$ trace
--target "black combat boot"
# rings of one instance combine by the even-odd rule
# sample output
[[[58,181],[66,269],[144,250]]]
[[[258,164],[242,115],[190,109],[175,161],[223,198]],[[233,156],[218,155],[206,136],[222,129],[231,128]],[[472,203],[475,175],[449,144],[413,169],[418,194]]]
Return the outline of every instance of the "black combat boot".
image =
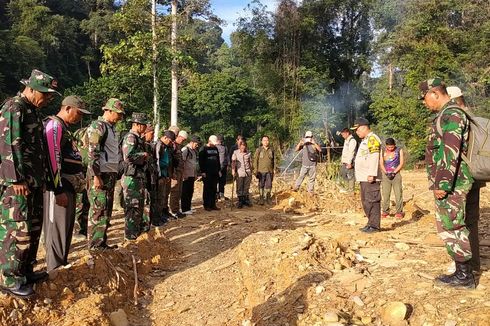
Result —
[[[449,275],[442,275],[437,277],[436,280],[439,283],[450,286],[455,287],[471,288],[472,289],[476,287],[475,279],[472,270],[471,266],[469,262],[455,262],[456,266],[456,269],[454,273]]]
[[[243,196],[238,196],[238,201],[237,208],[243,208],[244,202]]]
[[[0,291],[19,298],[28,298],[34,295],[35,293],[32,284],[26,284],[22,285],[17,288],[8,288],[1,286],[0,287]]]
[[[265,203],[264,193],[264,189],[262,188],[260,188],[259,191],[259,205],[264,205]]]
[[[243,204],[248,207],[252,207],[252,202],[251,204],[250,197],[248,196],[244,196],[244,198],[243,196],[244,200]]]

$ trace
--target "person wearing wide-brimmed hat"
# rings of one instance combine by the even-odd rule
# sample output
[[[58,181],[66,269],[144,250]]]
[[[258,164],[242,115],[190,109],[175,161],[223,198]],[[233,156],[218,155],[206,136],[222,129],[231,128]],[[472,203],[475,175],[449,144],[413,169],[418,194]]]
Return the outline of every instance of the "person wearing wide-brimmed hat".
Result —
[[[149,230],[150,226],[149,216],[144,214],[145,193],[146,183],[146,173],[145,168],[150,154],[146,151],[145,142],[142,137],[144,135],[148,122],[146,114],[142,113],[133,113],[129,120],[132,124],[131,130],[124,136],[121,147],[124,164],[124,173],[121,180],[121,184],[124,198],[125,224],[125,238],[128,240],[135,240],[141,233]]]
[[[44,278],[46,273],[33,273],[42,225],[43,189],[45,185],[45,150],[42,138],[43,134],[43,125],[38,111],[47,105],[57,92],[57,81],[51,76],[34,68],[29,78],[20,82],[25,85],[25,89],[16,96],[6,100],[0,110],[0,209],[0,246],[0,290],[21,297],[26,297],[33,294],[32,284]]]
[[[89,249],[107,249],[114,248],[107,244],[107,231],[112,213],[114,197],[114,189],[117,177],[119,164],[119,138],[115,130],[115,124],[123,118],[124,112],[123,102],[116,98],[110,98],[106,103],[103,108],[104,113],[87,128],[89,146],[88,151],[88,177],[90,185],[89,194],[90,207],[88,229]]]
[[[64,98],[57,116],[49,116],[44,122],[44,135],[47,153],[48,176],[46,190],[44,194],[44,244],[46,252],[46,264],[48,272],[61,266],[68,264],[68,257],[75,220],[76,199],[77,193],[82,193],[86,188],[86,180],[81,155],[77,147],[73,145],[73,137],[68,128],[81,120],[83,115],[91,114],[85,103],[80,97],[71,95]]]

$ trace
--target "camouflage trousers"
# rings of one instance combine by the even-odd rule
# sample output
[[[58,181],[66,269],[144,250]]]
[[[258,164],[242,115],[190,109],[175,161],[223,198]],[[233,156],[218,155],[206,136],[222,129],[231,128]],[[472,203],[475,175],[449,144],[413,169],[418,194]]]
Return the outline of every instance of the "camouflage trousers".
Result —
[[[26,196],[15,195],[11,186],[0,186],[0,200],[1,204],[0,225],[0,286],[12,288],[17,288],[26,283],[26,274],[32,272],[36,257],[42,228],[43,212],[43,192],[42,188],[30,188],[30,194]]]
[[[146,192],[145,185],[145,178],[134,177],[130,176],[123,176],[121,183],[124,199],[125,225],[125,237],[128,239],[133,239],[140,235],[143,232],[147,232],[150,228],[150,223],[149,216],[145,211],[145,196]]]
[[[77,193],[76,204],[75,220],[78,227],[80,234],[87,235],[88,221],[88,216],[90,208],[90,203],[88,197],[87,191],[85,190],[81,193]]]
[[[117,174],[115,173],[102,173],[101,176],[103,183],[102,189],[95,189],[92,181],[89,192],[89,200],[90,206],[88,220],[88,236],[89,240],[88,243],[90,248],[98,247],[106,245],[107,239],[107,231],[109,226],[112,213],[114,198],[114,190]]]
[[[466,225],[465,218],[466,199],[467,197],[468,191],[462,190],[456,190],[440,200],[436,198],[436,225],[439,236],[444,242],[448,253],[456,262],[465,262],[471,259],[472,255],[469,237],[469,230]]]

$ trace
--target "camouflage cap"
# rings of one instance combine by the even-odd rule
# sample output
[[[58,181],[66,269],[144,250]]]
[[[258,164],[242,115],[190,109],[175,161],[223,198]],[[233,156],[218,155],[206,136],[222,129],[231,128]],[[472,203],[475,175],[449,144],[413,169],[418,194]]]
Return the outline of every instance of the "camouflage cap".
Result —
[[[349,129],[354,130],[355,130],[359,128],[361,126],[365,125],[369,126],[370,124],[368,120],[362,117],[355,119],[354,125]]]
[[[419,84],[419,88],[420,92],[419,99],[422,100],[424,99],[426,95],[432,88],[440,86],[446,86],[444,82],[441,78],[437,77],[436,77],[434,78],[423,81]]]
[[[75,95],[71,95],[64,98],[61,104],[63,106],[68,106],[77,108],[79,111],[85,114],[93,114],[86,108],[86,104],[81,98],[81,97]]]
[[[144,113],[138,112],[134,112],[131,117],[132,118],[128,119],[128,122],[136,123],[145,125],[149,123],[147,117],[148,116]]]
[[[58,86],[57,80],[53,77],[37,69],[33,69],[29,78],[19,81],[26,86],[43,93],[55,93],[61,96],[61,94],[56,90]]]
[[[123,102],[116,98],[110,98],[102,109],[105,110],[113,111],[115,112],[124,114],[125,112],[123,106]]]

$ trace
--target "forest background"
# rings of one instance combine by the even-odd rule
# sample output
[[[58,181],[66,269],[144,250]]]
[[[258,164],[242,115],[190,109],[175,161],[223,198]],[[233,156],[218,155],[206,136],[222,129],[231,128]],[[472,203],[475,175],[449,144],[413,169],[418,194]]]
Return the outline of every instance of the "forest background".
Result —
[[[324,143],[343,142],[334,132],[352,125],[355,117],[364,116],[372,121],[376,132],[383,138],[394,137],[409,150],[411,162],[423,158],[430,113],[417,98],[419,81],[436,76],[444,78],[449,85],[457,85],[462,89],[473,111],[480,116],[490,116],[490,2],[485,0],[278,0],[274,10],[254,0],[248,4],[227,45],[222,38],[222,18],[213,13],[209,0],[179,0],[178,5],[178,36],[177,51],[172,51],[170,41],[171,18],[168,1],[158,1],[157,33],[159,97],[159,113],[162,126],[167,127],[170,119],[171,60],[177,60],[179,69],[179,126],[205,139],[212,133],[221,133],[231,144],[238,133],[250,138],[252,147],[257,146],[262,133],[269,135],[278,150],[283,153],[309,129],[313,130]],[[84,98],[96,116],[109,96],[124,100],[128,112],[141,111],[153,116],[151,0],[110,1],[102,0],[0,0],[0,97],[2,101],[20,90],[19,80],[28,76],[33,68],[38,68],[56,77],[64,95],[77,94]],[[62,99],[57,99],[43,113],[55,113]]]

